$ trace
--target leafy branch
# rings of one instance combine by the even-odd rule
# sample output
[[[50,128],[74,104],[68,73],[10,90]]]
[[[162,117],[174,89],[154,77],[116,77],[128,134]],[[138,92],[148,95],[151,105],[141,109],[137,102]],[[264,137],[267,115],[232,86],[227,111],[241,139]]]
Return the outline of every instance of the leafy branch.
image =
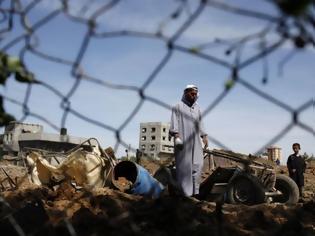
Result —
[[[24,64],[19,58],[12,56],[2,52],[0,52],[0,85],[5,86],[7,81],[10,77],[14,76],[15,80],[21,83],[38,83],[35,79],[34,75],[32,72],[28,71]],[[5,111],[3,101],[3,97],[4,96],[0,95],[0,127],[6,126],[10,122],[15,120],[15,117]]]

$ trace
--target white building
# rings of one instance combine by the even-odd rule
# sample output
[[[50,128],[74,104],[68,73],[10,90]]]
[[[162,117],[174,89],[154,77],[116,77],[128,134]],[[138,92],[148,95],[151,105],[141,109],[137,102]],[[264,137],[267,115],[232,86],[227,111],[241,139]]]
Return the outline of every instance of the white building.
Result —
[[[20,136],[24,134],[39,134],[43,133],[43,126],[38,124],[30,124],[12,121],[5,127],[5,131],[2,137],[3,149],[5,151],[18,152],[20,149],[19,144]]]
[[[170,125],[170,123],[164,122],[166,123],[160,122],[147,122],[145,123],[140,123],[139,147],[139,149],[145,157],[146,156],[156,159],[173,158],[174,148],[173,140],[170,141],[168,137]]]
[[[281,148],[276,146],[271,146],[267,148],[268,156],[268,160],[273,161],[277,161],[277,160],[281,161]]]
[[[3,135],[1,141],[3,146],[3,150],[11,154],[16,154],[20,151],[25,147],[36,148],[47,150],[56,151],[65,151],[70,149],[80,144],[86,140],[86,138],[76,137],[65,134],[52,134],[43,132],[43,126],[38,124],[30,124],[13,121],[9,123],[9,125],[5,127],[5,131]]]

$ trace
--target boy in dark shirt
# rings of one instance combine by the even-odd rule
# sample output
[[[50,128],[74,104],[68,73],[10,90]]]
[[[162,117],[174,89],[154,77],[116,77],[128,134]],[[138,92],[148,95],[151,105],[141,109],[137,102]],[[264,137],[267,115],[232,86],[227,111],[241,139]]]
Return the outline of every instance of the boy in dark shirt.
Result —
[[[300,144],[298,143],[294,143],[292,146],[294,153],[289,156],[287,162],[287,167],[289,172],[289,176],[295,181],[299,189],[300,195],[301,198],[303,196],[304,178],[304,173],[306,168],[306,164],[304,160],[299,154],[300,148]]]

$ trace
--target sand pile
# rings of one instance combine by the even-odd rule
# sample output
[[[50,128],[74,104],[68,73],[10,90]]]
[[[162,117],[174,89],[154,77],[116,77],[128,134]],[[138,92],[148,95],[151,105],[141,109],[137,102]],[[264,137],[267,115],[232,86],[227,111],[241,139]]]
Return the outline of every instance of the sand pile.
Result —
[[[86,191],[82,189],[76,189],[69,183],[65,182],[58,186],[52,188],[21,184],[17,190],[2,192],[0,204],[1,209],[0,222],[0,231],[6,235],[17,235],[21,232],[34,235],[174,235],[311,235],[315,235],[315,203],[313,199],[315,182],[315,167],[309,166],[306,173],[306,193],[305,202],[293,205],[273,204],[264,204],[253,206],[223,204],[201,201],[194,198],[169,196],[163,196],[159,199],[149,199],[139,196],[132,195],[108,188],[103,188],[92,191]],[[15,173],[23,178],[23,172],[19,168]],[[10,175],[14,175],[14,170],[10,170]],[[285,172],[285,167],[278,170]]]

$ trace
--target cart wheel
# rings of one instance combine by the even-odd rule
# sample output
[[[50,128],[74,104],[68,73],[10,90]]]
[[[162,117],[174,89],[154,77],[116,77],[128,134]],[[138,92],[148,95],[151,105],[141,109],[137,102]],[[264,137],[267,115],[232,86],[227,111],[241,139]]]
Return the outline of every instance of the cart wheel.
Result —
[[[229,185],[227,192],[227,201],[233,204],[239,204],[239,203],[247,205],[252,205],[262,203],[265,201],[265,192],[263,186],[255,176],[249,175],[245,173],[242,173],[233,178]]]
[[[293,204],[298,202],[299,198],[299,191],[298,187],[294,181],[289,177],[285,175],[277,175],[276,180],[275,188],[281,192],[282,194],[278,196],[273,197],[273,201],[276,202]]]
[[[166,187],[166,186],[170,184],[172,176],[171,170],[167,167],[161,167],[155,172],[156,173],[152,176],[156,179]]]

